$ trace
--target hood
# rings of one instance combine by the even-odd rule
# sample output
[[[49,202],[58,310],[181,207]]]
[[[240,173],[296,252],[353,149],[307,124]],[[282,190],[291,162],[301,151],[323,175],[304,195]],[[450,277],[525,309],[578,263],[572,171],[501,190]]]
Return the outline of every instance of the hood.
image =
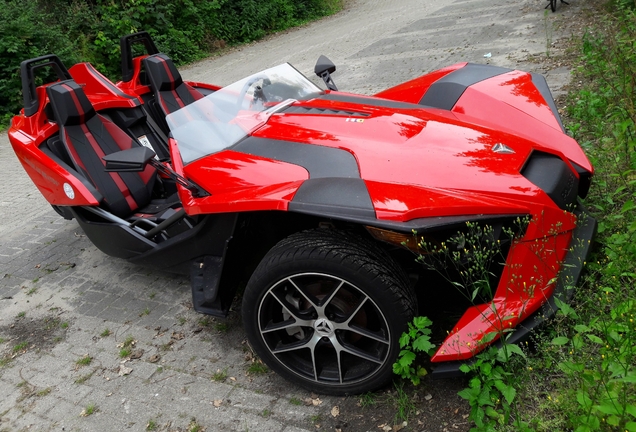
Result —
[[[275,189],[279,195],[272,199],[292,201],[319,199],[326,206],[348,206],[351,202],[369,210],[379,219],[405,221],[417,218],[474,214],[526,214],[531,203],[555,207],[554,203],[539,186],[521,173],[533,153],[552,154],[574,177],[570,159],[587,161],[576,142],[554,128],[528,115],[523,118],[521,132],[515,131],[505,122],[506,116],[524,114],[507,104],[501,104],[500,125],[461,113],[402,102],[337,93],[329,93],[310,100],[297,103],[271,116],[266,123],[241,142],[225,151],[188,165],[185,173],[213,194],[250,187]],[[226,179],[231,178],[232,187],[219,186],[215,159],[229,159],[235,166],[240,158],[242,170],[224,169],[221,174]],[[535,131],[532,139],[526,131]],[[252,158],[247,164],[244,157]]]

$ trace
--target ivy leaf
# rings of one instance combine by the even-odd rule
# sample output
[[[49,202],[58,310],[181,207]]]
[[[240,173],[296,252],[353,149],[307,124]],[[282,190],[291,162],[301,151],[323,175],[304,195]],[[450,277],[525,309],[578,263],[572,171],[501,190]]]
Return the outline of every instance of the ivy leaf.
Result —
[[[565,316],[570,316],[574,318],[578,318],[578,316],[575,311],[571,306],[566,303],[555,297],[554,299],[555,301],[556,306],[558,307],[560,312]]]
[[[403,348],[408,345],[410,341],[410,337],[407,333],[403,333],[399,339],[399,342],[400,348]]]
[[[404,350],[403,349],[400,353],[400,359],[397,361],[403,366],[408,366],[415,360],[416,356],[412,351]]]
[[[589,409],[592,405],[592,401],[588,394],[582,390],[578,390],[576,396],[577,401],[581,407],[585,410],[589,410]]]
[[[553,345],[561,346],[566,344],[569,340],[569,338],[564,336],[559,336],[561,337],[557,337],[552,340],[551,343]]]
[[[415,340],[412,345],[415,350],[428,353],[430,350],[435,348],[435,346],[430,342],[430,338],[426,335],[422,335]]]
[[[424,316],[419,316],[421,317],[416,317],[413,319],[413,323],[415,327],[419,329],[423,329],[432,325],[432,321],[428,318]]]
[[[588,326],[581,324],[579,324],[574,327],[574,328],[577,332],[584,333],[588,332],[591,330]]]
[[[514,387],[512,386],[505,386],[505,385],[501,387],[497,386],[497,387],[502,394],[508,404],[512,404],[513,401],[516,395],[516,391]]]
[[[480,342],[484,344],[486,344],[492,341],[497,337],[498,333],[499,332],[489,332],[483,336]]]
[[[604,344],[603,340],[599,337],[595,335],[591,334],[588,334],[586,335],[589,340],[596,343],[600,345],[602,345]]]
[[[470,366],[466,364],[462,364],[459,368],[460,371],[464,373],[469,373],[471,370]]]
[[[620,413],[614,405],[614,404],[609,403],[605,403],[601,405],[595,405],[594,408],[595,409],[600,412],[609,415],[616,414],[620,414]]]

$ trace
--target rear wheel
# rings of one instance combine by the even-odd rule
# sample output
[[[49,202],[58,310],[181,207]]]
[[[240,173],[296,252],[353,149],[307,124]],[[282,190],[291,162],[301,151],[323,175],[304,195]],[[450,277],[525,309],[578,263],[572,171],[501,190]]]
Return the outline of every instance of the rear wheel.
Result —
[[[382,250],[374,243],[350,233],[328,230],[313,230],[295,234],[280,242],[262,260],[247,285],[243,300],[242,312],[248,340],[256,352],[268,366],[287,379],[313,391],[338,395],[358,393],[375,389],[387,382],[392,376],[392,365],[399,351],[398,339],[415,313],[415,299],[403,270]]]

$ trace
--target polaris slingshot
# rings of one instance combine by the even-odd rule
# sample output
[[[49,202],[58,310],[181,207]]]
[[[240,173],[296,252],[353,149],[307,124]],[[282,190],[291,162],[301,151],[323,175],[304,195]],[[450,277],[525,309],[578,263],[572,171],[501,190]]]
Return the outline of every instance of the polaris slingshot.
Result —
[[[487,268],[490,293],[474,293],[448,327],[448,334],[430,360],[436,375],[450,374],[503,333],[515,328],[508,341],[516,343],[555,311],[555,302],[569,298],[582,268],[596,224],[580,202],[589,189],[593,168],[576,141],[566,134],[545,80],[539,75],[487,65],[461,63],[439,70],[370,96],[339,92],[331,77],[336,67],[323,55],[314,68],[328,89],[323,90],[286,63],[241,79],[226,87],[184,81],[170,59],[159,52],[146,32],[122,37],[122,81],[114,84],[85,62],[67,69],[54,54],[21,63],[24,109],[13,119],[8,134],[17,156],[40,192],[63,218],[75,219],[91,242],[107,255],[190,276],[195,311],[225,317],[235,296],[239,277],[250,271],[240,308],[249,343],[265,363],[288,380],[320,393],[354,394],[378,388],[389,380],[400,350],[398,340],[415,314],[428,315],[432,298],[455,287],[438,282],[414,256],[442,256],[445,248],[466,264],[446,273],[458,277],[470,270],[475,247],[451,239],[474,226],[491,227],[481,231],[487,242],[500,248],[500,258]],[[37,70],[50,71],[48,83],[36,86]]]

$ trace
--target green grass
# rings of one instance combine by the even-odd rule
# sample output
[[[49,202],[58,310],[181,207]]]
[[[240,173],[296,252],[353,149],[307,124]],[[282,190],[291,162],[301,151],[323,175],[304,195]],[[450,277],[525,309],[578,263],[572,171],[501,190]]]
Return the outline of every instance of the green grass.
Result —
[[[17,314],[17,318],[22,318],[26,316],[26,312],[24,311],[22,311]]]
[[[303,404],[302,400],[296,397],[291,397],[289,401],[289,403],[293,405],[300,406]]]
[[[150,419],[147,424],[146,427],[146,431],[156,431],[158,426],[155,420]]]
[[[225,323],[216,323],[214,327],[216,331],[222,332],[224,333],[228,331],[230,327],[229,324]]]
[[[212,321],[213,320],[206,316],[207,317],[200,318],[198,321],[199,326],[203,327],[207,327],[211,325]]]
[[[361,393],[359,400],[359,406],[363,408],[375,406],[377,402],[377,397],[375,393],[373,392],[367,392],[362,394]]]
[[[110,336],[112,334],[110,330],[107,328],[100,333],[100,335],[102,338]]]
[[[96,371],[93,371],[89,373],[81,376],[74,381],[75,384],[82,384],[90,379],[95,372]]]
[[[52,389],[49,387],[46,388],[37,392],[36,395],[39,397],[43,397],[51,393]]]
[[[95,413],[98,409],[96,405],[92,403],[90,403],[84,408],[80,415],[80,416],[85,417],[87,417]]]
[[[27,348],[28,344],[29,343],[25,341],[15,345],[13,348],[13,353],[16,353],[23,350]]]
[[[221,382],[225,381],[228,375],[227,372],[227,368],[226,368],[222,370],[218,369],[214,374],[213,372],[211,379],[214,381]]]
[[[255,361],[251,363],[250,364],[247,369],[248,374],[261,375],[266,373],[270,370],[264,364],[259,361]]]
[[[201,425],[197,423],[197,422],[193,417],[190,422],[188,426],[188,432],[201,432],[205,429]]]
[[[89,365],[92,361],[92,357],[88,355],[85,355],[76,361],[76,364],[79,366],[84,366]]]
[[[417,410],[415,405],[409,393],[404,390],[402,382],[394,384],[395,392],[390,393],[388,400],[394,407],[396,411],[394,422],[396,424],[406,421],[408,422],[409,418],[413,416]]]

